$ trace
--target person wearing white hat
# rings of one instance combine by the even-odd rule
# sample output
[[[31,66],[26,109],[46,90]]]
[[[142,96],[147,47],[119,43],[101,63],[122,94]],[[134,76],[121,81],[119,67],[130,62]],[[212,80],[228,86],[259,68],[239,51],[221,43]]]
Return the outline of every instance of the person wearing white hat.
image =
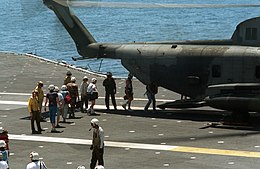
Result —
[[[83,165],[79,166],[78,165],[77,169],[86,169],[85,166],[81,166]]]
[[[84,109],[83,108],[85,103],[85,108],[87,111],[88,107],[88,102],[87,93],[87,89],[89,84],[88,81],[88,77],[86,76],[84,76],[80,86],[81,100],[82,101],[81,108],[81,112],[84,113]]]
[[[55,91],[58,95],[58,98],[60,103],[62,106],[63,108],[64,102],[64,100],[63,95],[58,91],[60,91],[58,86],[55,86],[54,93]],[[65,128],[59,125],[60,121],[60,117],[62,114],[62,108],[60,109],[58,106],[57,113],[57,120],[55,128]]]
[[[92,145],[90,146],[90,150],[92,150],[92,156],[90,165],[90,169],[94,169],[96,166],[97,161],[99,166],[100,165],[104,166],[104,161],[103,157],[104,151],[104,132],[101,126],[99,126],[99,120],[95,118],[94,117],[91,121],[91,125],[94,130],[93,131],[93,136]]]
[[[96,169],[105,169],[104,166],[100,165],[99,165],[94,168]]]
[[[8,169],[9,168],[7,162],[3,160],[2,159],[2,154],[0,151],[0,169]]]
[[[39,160],[39,155],[38,153],[33,151],[34,152],[31,152],[29,156],[31,161],[32,162],[28,163],[26,169],[47,169],[46,164],[42,161]]]
[[[96,78],[92,78],[91,82],[88,86],[87,91],[87,96],[89,101],[91,101],[91,105],[89,109],[88,108],[87,112],[89,115],[94,115],[96,114],[94,110],[94,108],[95,102],[98,97],[98,92],[96,84],[97,80]]]
[[[62,112],[63,122],[64,123],[66,122],[67,114],[68,114],[69,106],[71,103],[71,98],[69,92],[67,91],[67,87],[66,85],[62,85],[61,88],[61,93],[63,97],[64,101],[62,108]]]
[[[51,84],[50,86],[49,84],[48,90],[49,88],[49,92],[46,95],[45,106],[44,104],[44,109],[46,112],[46,106],[49,101],[49,106],[48,104],[50,117],[51,127],[52,128],[51,131],[53,133],[55,133],[60,132],[55,129],[56,119],[55,121],[56,117],[57,109],[57,104],[58,104],[60,109],[62,109],[62,106],[59,100],[58,95],[55,91],[54,93],[55,86]]]
[[[6,150],[6,144],[4,140],[0,140],[0,152],[2,155],[2,157],[1,157],[3,161],[4,161],[8,164],[9,163],[8,160],[9,152],[10,151]]]

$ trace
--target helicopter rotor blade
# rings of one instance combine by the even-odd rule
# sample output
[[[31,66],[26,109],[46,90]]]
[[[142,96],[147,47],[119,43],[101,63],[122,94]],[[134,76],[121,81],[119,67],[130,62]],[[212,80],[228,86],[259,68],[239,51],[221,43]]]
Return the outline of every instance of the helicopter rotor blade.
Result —
[[[103,2],[83,1],[68,1],[69,5],[73,7],[85,7],[89,8],[91,7],[95,7],[118,8],[230,8],[249,7],[260,7],[260,4],[174,4],[154,3],[137,3],[131,2],[133,3],[121,2]]]

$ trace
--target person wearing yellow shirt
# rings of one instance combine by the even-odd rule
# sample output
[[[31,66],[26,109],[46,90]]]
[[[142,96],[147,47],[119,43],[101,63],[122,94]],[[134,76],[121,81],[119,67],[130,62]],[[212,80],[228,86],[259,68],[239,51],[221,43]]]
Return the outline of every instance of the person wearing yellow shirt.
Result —
[[[28,110],[30,114],[31,124],[32,135],[33,134],[41,134],[41,131],[45,131],[41,129],[40,121],[41,119],[40,109],[37,95],[38,94],[36,90],[35,89],[32,93],[32,95],[28,100]],[[34,122],[36,121],[36,123],[38,131],[35,130]]]

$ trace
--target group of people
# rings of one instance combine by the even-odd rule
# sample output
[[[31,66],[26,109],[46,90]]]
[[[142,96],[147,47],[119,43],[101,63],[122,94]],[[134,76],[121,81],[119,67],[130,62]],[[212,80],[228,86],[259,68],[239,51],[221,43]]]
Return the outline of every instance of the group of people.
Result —
[[[109,97],[111,97],[112,103],[114,107],[115,110],[117,110],[115,97],[116,91],[116,85],[115,81],[112,76],[112,73],[110,72],[107,73],[107,78],[103,81],[103,85],[105,88],[105,102],[107,110],[109,110]],[[125,93],[124,100],[126,100],[126,102],[121,106],[126,110],[130,110],[131,112],[131,104],[133,100],[133,89],[132,80],[133,76],[132,74],[128,74],[128,77],[125,82]],[[144,109],[146,111],[148,111],[148,109],[151,103],[153,103],[153,111],[157,110],[156,109],[156,105],[155,94],[159,93],[158,92],[158,86],[154,82],[146,86],[146,90],[145,95],[147,95],[148,101]]]
[[[53,85],[53,84],[49,85],[44,105],[44,109],[45,113],[48,105],[49,112],[51,125],[51,132],[55,133],[56,132],[60,132],[55,129],[62,127],[59,125],[61,116],[62,116],[63,120],[61,121],[65,123],[67,118],[71,118],[75,118],[75,111],[76,105],[78,100],[80,100],[79,95],[78,86],[76,83],[76,78],[71,76],[73,75],[69,70],[66,74],[63,85],[61,87],[61,92],[59,87]],[[41,115],[44,98],[44,93],[42,89],[43,85],[43,81],[38,81],[36,88],[32,92],[31,96],[28,100],[28,110],[30,114],[32,134],[42,134],[40,133],[45,130],[41,128],[40,122],[42,118]],[[88,79],[85,75],[82,82],[80,86],[81,99],[87,109],[89,100],[91,104],[87,112],[91,115],[95,114],[93,107],[98,96],[98,90],[97,92],[96,82],[97,82],[96,78],[92,78],[91,83],[88,83]],[[80,105],[82,112],[84,112],[83,108],[83,104]],[[34,122],[36,122],[37,130],[35,129]],[[57,114],[57,119],[55,118]],[[69,113],[69,117],[68,116]]]
[[[48,103],[51,126],[51,132],[58,132],[55,128],[59,128],[60,116],[62,116],[64,122],[66,122],[67,116],[69,113],[69,118],[75,118],[75,110],[77,101],[81,100],[80,108],[81,112],[85,112],[89,115],[95,114],[94,107],[96,100],[98,97],[98,92],[96,84],[98,79],[92,78],[90,84],[88,81],[88,77],[84,76],[82,81],[80,85],[80,90],[76,82],[76,78],[71,76],[73,75],[69,70],[67,73],[60,91],[58,87],[51,84],[48,88],[44,105],[44,109],[46,112],[46,107]],[[44,94],[42,89],[43,85],[43,81],[38,81],[36,88],[32,91],[32,95],[28,101],[28,109],[30,114],[31,120],[31,126],[32,134],[39,134],[44,131],[41,127],[40,122],[42,118],[41,115],[42,106],[44,99]],[[91,120],[91,129],[93,129],[93,136],[92,145],[89,147],[92,151],[92,155],[90,167],[92,169],[100,169],[96,167],[104,167],[103,153],[104,155],[104,133],[103,129],[99,125],[99,120],[95,118]],[[103,84],[105,91],[105,103],[107,110],[110,110],[109,103],[110,96],[114,107],[114,110],[117,110],[117,106],[115,97],[116,91],[116,84],[111,72],[108,72],[105,80],[104,78]],[[131,110],[131,103],[133,100],[133,89],[132,80],[133,76],[129,74],[125,82],[125,93],[124,100],[127,101],[121,106],[126,110]],[[145,95],[147,95],[148,101],[144,108],[145,111],[148,111],[149,106],[153,101],[153,110],[156,111],[156,106],[155,95],[158,91],[158,86],[154,83],[150,83],[152,84],[146,86],[146,90]],[[39,156],[37,152],[30,153],[31,163],[27,165],[27,169],[33,168],[33,166],[40,166],[43,168],[47,168],[44,162],[39,162]],[[34,124],[36,120],[37,130],[35,129]],[[82,168],[85,166],[79,166],[78,169]],[[91,102],[90,106],[87,104]],[[57,120],[55,119],[57,114]],[[98,163],[98,166],[95,165]]]
[[[97,80],[96,78],[92,78],[90,84],[87,76],[84,76],[82,81],[80,85],[80,92],[81,100],[81,104],[79,105],[82,113],[86,112],[90,115],[95,115],[94,107],[96,99],[98,98],[98,94],[97,85],[96,87]],[[78,91],[78,86],[76,83],[76,78],[74,77],[72,77],[72,75],[70,71],[68,71],[64,80],[64,85],[68,86],[67,87],[68,92],[71,97],[71,117],[74,118],[75,116],[75,109],[77,101],[79,101],[80,100]],[[90,107],[88,107],[88,104],[90,101],[91,103]],[[85,109],[83,109],[83,108],[85,104]]]
[[[59,128],[60,117],[62,116],[63,120],[62,122],[66,122],[67,116],[69,114],[69,118],[75,118],[75,110],[77,103],[77,101],[81,100],[81,104],[79,104],[80,109],[83,114],[85,112],[89,115],[95,115],[94,107],[99,94],[96,86],[97,80],[96,78],[92,78],[90,84],[87,76],[84,76],[82,81],[80,85],[80,90],[76,82],[76,78],[72,76],[72,74],[69,70],[67,73],[60,91],[58,87],[53,85],[49,85],[48,89],[49,91],[46,95],[44,109],[46,112],[46,107],[48,103],[52,132],[57,132],[56,128]],[[42,89],[43,85],[43,81],[38,81],[36,88],[32,91],[32,95],[28,101],[28,110],[30,114],[31,120],[31,126],[32,134],[39,134],[45,130],[41,128],[40,122],[42,118],[41,115],[44,98],[44,93]],[[111,72],[107,72],[107,77],[103,80],[103,85],[105,89],[105,101],[106,109],[110,111],[109,101],[110,96],[114,107],[114,110],[117,110],[117,106],[115,96],[117,89],[116,84]],[[131,104],[133,100],[133,89],[132,80],[133,76],[129,74],[125,82],[125,93],[124,100],[127,101],[121,106],[126,110],[131,110]],[[153,111],[157,110],[156,109],[156,105],[155,94],[157,94],[158,90],[156,83],[152,83],[147,85],[145,94],[147,95],[148,101],[144,108],[146,112],[152,102]],[[37,131],[34,126],[34,121],[36,121]],[[91,102],[90,107],[87,103]],[[55,119],[57,113],[57,121]]]

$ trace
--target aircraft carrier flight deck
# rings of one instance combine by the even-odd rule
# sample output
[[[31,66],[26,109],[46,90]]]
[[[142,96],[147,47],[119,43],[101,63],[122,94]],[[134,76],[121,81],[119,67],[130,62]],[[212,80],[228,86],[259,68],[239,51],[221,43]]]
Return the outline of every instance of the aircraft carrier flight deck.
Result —
[[[93,133],[89,131],[91,118],[98,118],[105,134],[105,147],[104,160],[106,169],[205,169],[248,169],[258,169],[260,165],[260,128],[256,126],[224,126],[217,123],[229,113],[211,108],[189,109],[170,109],[144,112],[144,107],[147,102],[144,85],[135,78],[133,82],[134,98],[132,105],[133,111],[126,111],[121,106],[124,102],[123,98],[124,94],[125,79],[116,78],[117,88],[116,100],[118,111],[113,110],[112,105],[110,110],[106,110],[104,99],[104,88],[101,84],[106,77],[73,66],[44,59],[40,57],[28,54],[19,54],[7,52],[0,52],[0,59],[1,70],[0,79],[0,126],[8,130],[10,152],[9,161],[11,169],[24,169],[29,162],[29,152],[34,151],[39,153],[40,157],[46,164],[49,169],[76,169],[79,164],[89,168],[91,153],[90,147]],[[48,122],[41,122],[41,127],[46,130],[39,134],[32,134],[27,106],[29,98],[38,81],[45,83],[43,88],[46,95],[49,84],[54,84],[60,88],[69,69],[76,78],[76,82],[79,86],[84,76],[97,78],[97,86],[99,93],[99,97],[94,108],[98,115],[90,116],[79,111],[75,113],[77,119],[68,119],[69,123],[60,124],[65,127],[60,129],[61,133],[51,133],[49,118],[47,117],[48,113],[43,112]],[[157,104],[161,104],[173,100],[180,99],[180,95],[167,90],[160,87],[156,96]],[[257,113],[251,118],[258,119]]]

